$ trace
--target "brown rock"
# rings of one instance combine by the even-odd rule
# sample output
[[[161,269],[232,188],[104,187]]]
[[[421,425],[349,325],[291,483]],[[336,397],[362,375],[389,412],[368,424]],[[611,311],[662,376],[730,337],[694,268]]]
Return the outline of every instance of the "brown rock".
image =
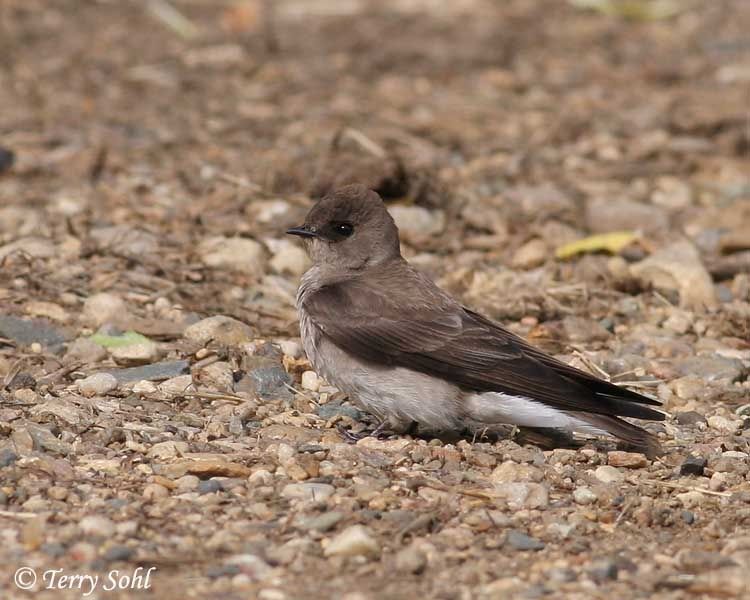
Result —
[[[621,451],[613,451],[608,453],[608,464],[615,467],[634,468],[642,468],[648,466],[649,462],[646,456],[640,453],[627,452]]]

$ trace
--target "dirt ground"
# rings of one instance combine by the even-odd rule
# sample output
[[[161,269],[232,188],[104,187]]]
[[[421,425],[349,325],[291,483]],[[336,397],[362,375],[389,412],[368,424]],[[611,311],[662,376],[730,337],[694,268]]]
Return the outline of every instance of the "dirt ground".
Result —
[[[575,2],[532,0],[215,0],[4,0],[0,5],[0,541],[1,598],[337,598],[349,600],[432,598],[750,598],[750,4],[745,0],[687,0]],[[401,228],[404,255],[462,300],[567,361],[662,399],[668,419],[644,425],[658,436],[666,453],[653,461],[601,439],[576,448],[541,449],[508,432],[447,440],[402,436],[351,442],[344,434],[371,431],[374,421],[312,373],[300,349],[293,295],[307,259],[285,233],[327,189],[356,180],[381,192]],[[557,250],[592,234],[626,232],[585,252]],[[150,580],[121,580],[125,589],[106,589],[109,573],[130,576],[155,567]],[[100,575],[96,590],[84,580],[51,579],[54,568],[62,575]]]

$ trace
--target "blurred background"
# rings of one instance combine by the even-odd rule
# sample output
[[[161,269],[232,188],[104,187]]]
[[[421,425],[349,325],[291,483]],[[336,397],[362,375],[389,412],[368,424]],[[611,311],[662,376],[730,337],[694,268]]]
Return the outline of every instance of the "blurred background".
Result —
[[[0,181],[2,242],[31,233],[56,236],[75,258],[87,253],[77,245],[111,246],[111,232],[146,245],[125,251],[187,283],[206,275],[191,272],[191,264],[207,262],[199,242],[207,237],[282,238],[283,228],[298,221],[309,201],[333,186],[352,181],[365,183],[399,206],[397,216],[412,255],[422,251],[455,254],[460,264],[510,265],[523,270],[543,265],[559,246],[592,233],[633,229],[648,233],[646,244],[662,244],[665,234],[688,234],[728,281],[741,266],[726,263],[719,237],[742,238],[748,224],[748,90],[750,86],[750,6],[743,0],[573,0],[569,1],[437,0],[146,0],[142,1],[4,0],[0,9],[0,144],[5,150],[5,175]],[[109,276],[99,283],[96,272],[78,275],[61,268],[48,275],[95,289],[119,284]],[[220,292],[204,285],[189,293],[204,305],[219,302]],[[270,258],[287,243],[272,241],[261,253]],[[425,256],[423,265],[440,276],[441,266]],[[300,272],[301,264],[279,265],[277,272]],[[224,287],[226,274],[209,275]]]
[[[747,515],[750,436],[750,1],[736,0],[0,0],[0,496],[3,564],[104,568],[113,564],[159,566],[160,597],[309,598],[312,580],[335,598],[537,598],[561,587],[578,597],[684,597],[686,588],[701,596],[745,597],[748,589]],[[294,296],[309,259],[285,233],[327,189],[349,182],[362,182],[382,194],[399,225],[405,255],[449,291],[567,362],[659,397],[671,418],[648,425],[668,450],[662,461],[592,449],[554,455],[510,442],[452,445],[399,438],[368,446],[345,444],[335,427],[363,431],[367,417],[314,375],[299,346]],[[368,526],[338,542],[338,553],[383,555],[347,562],[326,544],[352,524]],[[0,575],[4,597],[17,597],[8,567]]]

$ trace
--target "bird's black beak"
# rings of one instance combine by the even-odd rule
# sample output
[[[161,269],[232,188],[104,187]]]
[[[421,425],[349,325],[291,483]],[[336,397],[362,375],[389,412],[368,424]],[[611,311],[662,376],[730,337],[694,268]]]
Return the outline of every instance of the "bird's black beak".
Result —
[[[308,227],[303,225],[298,227],[291,228],[286,231],[287,234],[294,235],[302,237],[307,237],[311,238],[313,237],[317,237],[317,232],[313,230]]]

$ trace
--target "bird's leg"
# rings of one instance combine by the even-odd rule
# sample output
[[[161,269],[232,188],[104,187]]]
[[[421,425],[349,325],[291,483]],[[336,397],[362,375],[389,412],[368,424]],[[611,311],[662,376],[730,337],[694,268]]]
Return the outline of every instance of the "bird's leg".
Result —
[[[338,423],[337,430],[347,443],[356,444],[360,440],[369,435],[365,432],[359,433],[353,433],[342,425]]]
[[[380,422],[377,426],[369,435],[370,436],[379,439],[380,435],[385,432],[389,423],[387,419]]]

